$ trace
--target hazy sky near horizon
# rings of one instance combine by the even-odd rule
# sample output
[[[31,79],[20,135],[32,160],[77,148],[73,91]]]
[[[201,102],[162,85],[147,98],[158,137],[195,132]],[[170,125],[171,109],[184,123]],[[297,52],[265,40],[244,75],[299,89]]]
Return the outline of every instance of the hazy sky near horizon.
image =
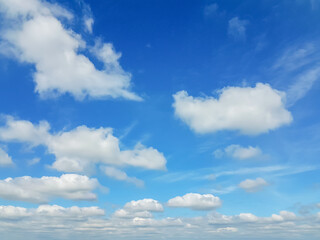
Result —
[[[186,0],[104,0],[0,0],[0,232],[5,240],[36,239],[166,239],[171,240],[206,239],[317,239],[320,234],[320,112],[320,2],[314,0],[204,1]]]

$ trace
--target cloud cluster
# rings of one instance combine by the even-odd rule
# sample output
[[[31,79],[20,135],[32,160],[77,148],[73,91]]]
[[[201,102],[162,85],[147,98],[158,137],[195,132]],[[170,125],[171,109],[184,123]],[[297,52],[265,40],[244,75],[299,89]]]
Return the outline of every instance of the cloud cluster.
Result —
[[[0,36],[1,40],[0,51],[6,55],[13,56],[22,62],[26,62],[34,65],[36,70],[33,76],[36,85],[35,90],[41,95],[47,97],[68,93],[80,100],[86,97],[97,98],[107,97],[118,98],[120,97],[132,100],[141,100],[141,98],[129,90],[131,78],[131,74],[124,71],[118,61],[121,55],[114,51],[112,44],[108,43],[97,46],[94,52],[99,53],[97,57],[103,62],[104,66],[102,70],[97,69],[91,60],[79,51],[82,50],[90,50],[80,35],[68,28],[62,23],[61,18],[69,20],[73,18],[72,14],[65,9],[57,5],[38,0],[16,0],[12,1],[0,0],[0,10],[3,14],[3,28]],[[93,19],[88,17],[85,21],[87,31],[92,32]]]
[[[52,198],[62,198],[74,200],[96,200],[96,195],[92,191],[97,188],[99,184],[97,180],[93,178],[91,179],[86,176],[79,175],[75,174],[65,174],[60,177],[49,177],[45,176],[40,178],[35,178],[28,176],[13,178],[8,178],[0,181],[0,198],[10,200],[31,202],[34,203],[45,203],[49,202]]]
[[[25,238],[39,240],[45,236],[49,239],[62,239],[74,237],[81,240],[88,239],[141,239],[146,237],[154,239],[167,239],[171,240],[176,239],[238,239],[260,239],[264,238],[273,239],[296,239],[301,240],[307,238],[313,240],[317,239],[319,231],[319,220],[317,214],[306,217],[297,216],[292,212],[285,211],[266,217],[257,216],[251,213],[241,213],[237,215],[226,215],[218,213],[214,211],[209,213],[205,216],[200,216],[185,218],[166,218],[138,217],[134,215],[127,217],[119,217],[113,216],[106,219],[104,210],[97,207],[79,207],[75,206],[67,208],[55,205],[42,205],[37,208],[31,209],[13,206],[0,206],[0,230],[4,239],[22,239],[18,236],[22,233]],[[151,208],[139,208],[139,210]]]
[[[255,135],[268,132],[281,126],[291,123],[292,117],[289,111],[285,109],[284,103],[285,101],[285,93],[273,89],[267,84],[257,83],[255,87],[229,87],[221,89],[219,98],[209,97],[190,97],[186,91],[180,91],[173,95],[174,99],[174,105],[175,115],[183,121],[193,130],[198,133],[210,133],[222,130],[237,130],[246,135]]]
[[[100,164],[113,165],[118,167],[129,166],[158,170],[164,170],[166,167],[166,160],[162,153],[151,147],[146,147],[141,144],[137,144],[132,150],[120,150],[119,139],[112,135],[112,128],[89,128],[86,126],[80,126],[70,131],[64,131],[54,134],[49,133],[50,127],[49,122],[41,121],[38,125],[24,120],[16,120],[10,116],[6,118],[6,124],[0,128],[0,140],[8,142],[20,142],[29,144],[32,146],[43,145],[47,147],[49,153],[53,154],[56,158],[52,166],[55,170],[66,172],[83,172],[88,171],[93,168],[95,164]],[[125,178],[118,176],[119,179],[132,181],[134,179]],[[135,180],[134,183],[141,184],[141,182]],[[107,174],[111,175],[110,168]],[[113,178],[115,173],[113,172]]]
[[[176,207],[189,208],[195,210],[209,210],[214,209],[220,207],[222,203],[219,197],[214,196],[211,194],[203,194],[203,195],[196,193],[189,193],[182,196],[178,196],[169,200],[167,204],[170,207]]]

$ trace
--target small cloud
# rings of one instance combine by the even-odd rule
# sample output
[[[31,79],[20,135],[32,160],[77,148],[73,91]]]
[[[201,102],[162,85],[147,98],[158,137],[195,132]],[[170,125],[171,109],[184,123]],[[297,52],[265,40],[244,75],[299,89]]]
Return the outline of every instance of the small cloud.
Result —
[[[243,189],[247,192],[251,192],[249,193],[256,192],[262,190],[265,186],[269,185],[264,179],[260,178],[255,178],[257,179],[247,179],[239,184],[239,187]]]
[[[193,210],[211,210],[220,207],[222,204],[220,198],[215,196],[211,194],[203,194],[203,195],[196,193],[189,193],[182,196],[178,196],[169,200],[167,204],[169,207],[188,208],[192,209]]]
[[[204,14],[205,16],[209,16],[215,14],[217,12],[218,8],[218,4],[214,3],[212,4],[206,5],[204,9]]]
[[[243,146],[233,144],[227,147],[223,150],[219,149],[215,150],[214,153],[213,153],[216,158],[220,158],[226,155],[235,159],[237,159],[242,160],[255,158],[262,155],[262,152],[259,147],[254,147],[250,146],[246,147],[241,147]]]
[[[93,29],[94,19],[90,17],[86,17],[84,20],[84,23],[86,31],[90,33],[91,35],[93,31]]]
[[[40,158],[34,158],[30,160],[29,159],[28,164],[29,166],[34,165],[40,162]]]
[[[246,26],[249,22],[246,20],[241,20],[237,17],[235,17],[230,20],[229,21],[228,30],[228,34],[233,38],[236,40],[240,40],[245,41],[246,39]]]

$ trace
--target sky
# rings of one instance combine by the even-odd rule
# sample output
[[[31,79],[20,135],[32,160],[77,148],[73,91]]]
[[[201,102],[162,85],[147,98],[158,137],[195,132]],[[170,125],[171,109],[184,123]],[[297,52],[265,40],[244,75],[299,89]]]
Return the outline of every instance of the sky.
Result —
[[[266,240],[306,239],[317,240],[320,234],[320,166],[318,157],[320,153],[320,47],[320,2],[313,0],[208,1],[180,0],[0,0],[0,233],[4,240],[39,239],[129,239],[182,240],[201,239],[238,240],[245,239]]]

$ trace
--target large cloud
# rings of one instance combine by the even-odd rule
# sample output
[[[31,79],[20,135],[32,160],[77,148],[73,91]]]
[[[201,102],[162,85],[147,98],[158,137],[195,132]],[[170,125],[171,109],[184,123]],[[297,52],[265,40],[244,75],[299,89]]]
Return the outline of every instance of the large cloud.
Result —
[[[75,174],[65,174],[60,177],[49,177],[45,176],[40,178],[35,178],[28,176],[13,178],[8,178],[0,181],[0,198],[11,200],[23,201],[35,203],[45,203],[49,202],[52,198],[62,198],[74,200],[96,200],[96,195],[91,192],[99,186],[99,182],[95,179],[91,179],[86,176],[79,175]]]
[[[59,171],[70,172],[84,172],[89,170],[96,164],[103,164],[114,165],[119,167],[124,166],[129,166],[140,167],[150,169],[164,170],[166,167],[166,160],[162,153],[151,147],[146,147],[141,144],[137,144],[132,150],[121,150],[119,145],[119,139],[112,135],[112,128],[89,128],[86,126],[80,126],[70,131],[64,131],[54,134],[49,133],[50,126],[48,122],[43,121],[36,125],[28,121],[20,120],[16,120],[11,117],[7,117],[5,126],[0,127],[0,140],[8,142],[20,142],[29,144],[32,146],[43,145],[48,148],[48,152],[55,155],[56,159],[52,166]]]
[[[85,51],[86,45],[80,35],[65,27],[59,19],[61,17],[69,19],[73,17],[71,13],[59,6],[51,4],[38,0],[14,0],[12,1],[0,0],[0,9],[3,14],[0,51],[10,56],[14,55],[18,59],[23,62],[34,64],[36,70],[33,77],[36,84],[36,92],[47,97],[59,94],[69,93],[77,99],[82,99],[87,96],[94,98],[109,97],[116,98],[120,97],[133,100],[140,100],[142,99],[129,90],[130,86],[131,74],[124,71],[118,61],[121,54],[114,51],[112,44],[100,44],[95,47],[94,53],[99,53],[97,57],[105,64],[102,70],[98,70],[89,58],[79,52],[80,49]]]
[[[211,194],[203,194],[203,195],[196,193],[189,193],[182,196],[178,196],[169,200],[167,204],[171,207],[179,207],[190,208],[194,210],[208,210],[217,208],[221,206],[221,201],[219,197],[216,197]]]
[[[209,133],[221,130],[239,130],[242,134],[253,135],[264,133],[290,123],[292,121],[292,117],[289,111],[285,109],[284,103],[285,93],[273,89],[267,84],[257,83],[255,87],[228,87],[221,90],[219,98],[209,97],[190,97],[186,91],[180,91],[173,95],[174,99],[174,103],[175,115],[183,121],[193,130],[198,133]]]

